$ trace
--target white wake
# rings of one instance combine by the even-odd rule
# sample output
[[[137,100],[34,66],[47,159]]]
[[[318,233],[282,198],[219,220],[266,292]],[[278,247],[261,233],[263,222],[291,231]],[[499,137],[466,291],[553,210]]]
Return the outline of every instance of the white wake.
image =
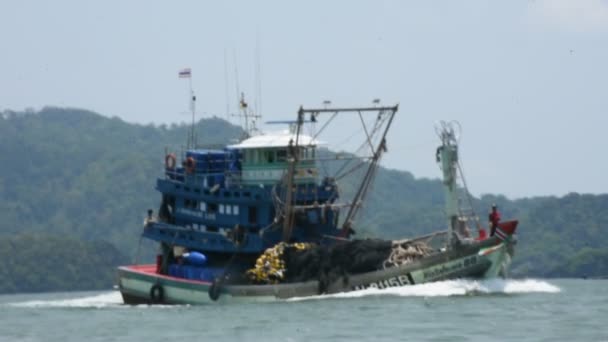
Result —
[[[537,293],[560,293],[560,288],[546,281],[533,279],[515,280],[510,279],[472,280],[468,280],[460,279],[422,284],[410,286],[394,287],[383,289],[372,288],[350,292],[316,296],[310,297],[304,297],[289,299],[295,301],[313,299],[338,298],[356,298],[370,296],[391,296],[414,297],[442,297],[487,294],[514,294]]]
[[[431,297],[442,297],[487,294],[514,294],[537,293],[560,293],[560,288],[546,281],[533,279],[516,280],[492,279],[490,280],[453,280],[408,286],[379,289],[373,288],[351,292],[289,299],[289,301],[298,301],[316,299],[339,298],[356,298],[370,296]],[[119,291],[111,291],[82,297],[27,301],[6,303],[10,306],[32,308],[106,308],[133,307],[124,305]],[[156,305],[153,307],[172,307],[163,305]],[[138,305],[137,307],[148,306],[146,305]]]
[[[119,291],[111,291],[84,297],[41,300],[36,300],[20,302],[10,303],[7,305],[18,307],[41,308],[94,308],[119,307],[122,303],[122,298]]]

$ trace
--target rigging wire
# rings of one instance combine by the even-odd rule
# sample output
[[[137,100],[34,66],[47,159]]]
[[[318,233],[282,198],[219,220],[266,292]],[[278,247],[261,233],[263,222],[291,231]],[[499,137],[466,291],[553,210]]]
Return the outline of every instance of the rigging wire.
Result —
[[[338,114],[338,112],[336,112],[332,114],[332,115],[321,128],[313,137],[313,139],[316,139],[323,131],[331,122]]]
[[[379,130],[383,127],[386,120],[389,116],[378,115],[374,125],[374,128],[369,136],[372,136],[373,143],[377,143],[378,138],[376,135]],[[340,177],[337,175],[342,172],[348,167],[350,163],[353,159],[352,159],[342,165],[335,174],[334,177]],[[368,143],[369,142],[365,141],[357,148],[353,154],[356,155],[360,154],[363,149],[365,149]],[[360,159],[366,158],[370,158],[374,157],[365,155]],[[357,132],[355,133],[360,133],[362,129]],[[353,137],[353,134],[349,139]],[[360,163],[364,163],[362,160]],[[357,167],[359,166],[354,166]]]
[[[478,230],[482,229],[480,222],[479,217],[476,213],[474,208],[473,203],[465,178],[462,165],[460,161],[459,161],[455,164],[457,164],[463,183],[465,193],[465,197],[467,198],[473,217],[476,222]]]

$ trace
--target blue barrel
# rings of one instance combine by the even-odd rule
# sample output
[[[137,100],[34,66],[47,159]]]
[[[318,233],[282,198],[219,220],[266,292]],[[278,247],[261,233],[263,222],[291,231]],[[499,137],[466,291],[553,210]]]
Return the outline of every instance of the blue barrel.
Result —
[[[206,262],[206,256],[203,254],[199,252],[194,251],[192,252],[188,252],[183,254],[182,256],[185,261],[189,264],[194,265],[204,265]]]

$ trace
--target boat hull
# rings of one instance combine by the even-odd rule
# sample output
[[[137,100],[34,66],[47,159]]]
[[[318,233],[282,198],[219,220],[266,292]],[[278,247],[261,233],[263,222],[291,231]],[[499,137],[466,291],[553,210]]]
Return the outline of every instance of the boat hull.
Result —
[[[450,279],[465,278],[481,279],[505,276],[512,258],[513,242],[503,242],[494,237],[483,241],[460,246],[449,251],[440,252],[405,265],[361,274],[344,276],[330,284],[322,285],[317,281],[268,285],[229,285],[217,286],[210,282],[196,281],[157,274],[155,265],[139,265],[119,267],[118,272],[119,289],[126,304],[202,304],[215,302],[244,301],[270,301],[298,297],[314,296],[323,293],[328,294],[353,291],[369,288],[384,288],[406,286]]]

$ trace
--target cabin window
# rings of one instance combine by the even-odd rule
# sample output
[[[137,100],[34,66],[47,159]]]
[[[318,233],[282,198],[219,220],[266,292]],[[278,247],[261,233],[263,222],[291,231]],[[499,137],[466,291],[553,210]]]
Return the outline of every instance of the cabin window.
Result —
[[[206,212],[207,209],[206,204],[205,202],[201,202],[199,207],[201,211]]]
[[[220,214],[224,214],[225,212],[225,208],[224,204],[219,204],[219,212]]]
[[[195,200],[191,200],[191,201],[190,205],[191,204],[190,208],[195,209],[197,209],[198,205],[198,202]]]
[[[230,205],[226,205],[225,208],[225,212],[227,215],[231,215],[232,213],[232,206]]]
[[[274,152],[274,150],[267,150],[269,151],[265,151],[266,157],[268,163],[273,163],[275,159]]]
[[[277,162],[285,162],[287,159],[287,151],[285,150],[279,150],[275,153],[277,153]]]
[[[214,203],[208,203],[207,206],[207,211],[210,213],[216,213],[218,210],[218,204]]]
[[[233,205],[233,210],[232,210],[234,215],[239,215],[239,206],[237,205]]]
[[[251,224],[256,224],[257,222],[257,208],[255,207],[249,207],[248,216],[248,222]]]
[[[189,199],[185,199],[184,202],[184,206],[185,208],[189,208],[190,206],[190,201]]]

